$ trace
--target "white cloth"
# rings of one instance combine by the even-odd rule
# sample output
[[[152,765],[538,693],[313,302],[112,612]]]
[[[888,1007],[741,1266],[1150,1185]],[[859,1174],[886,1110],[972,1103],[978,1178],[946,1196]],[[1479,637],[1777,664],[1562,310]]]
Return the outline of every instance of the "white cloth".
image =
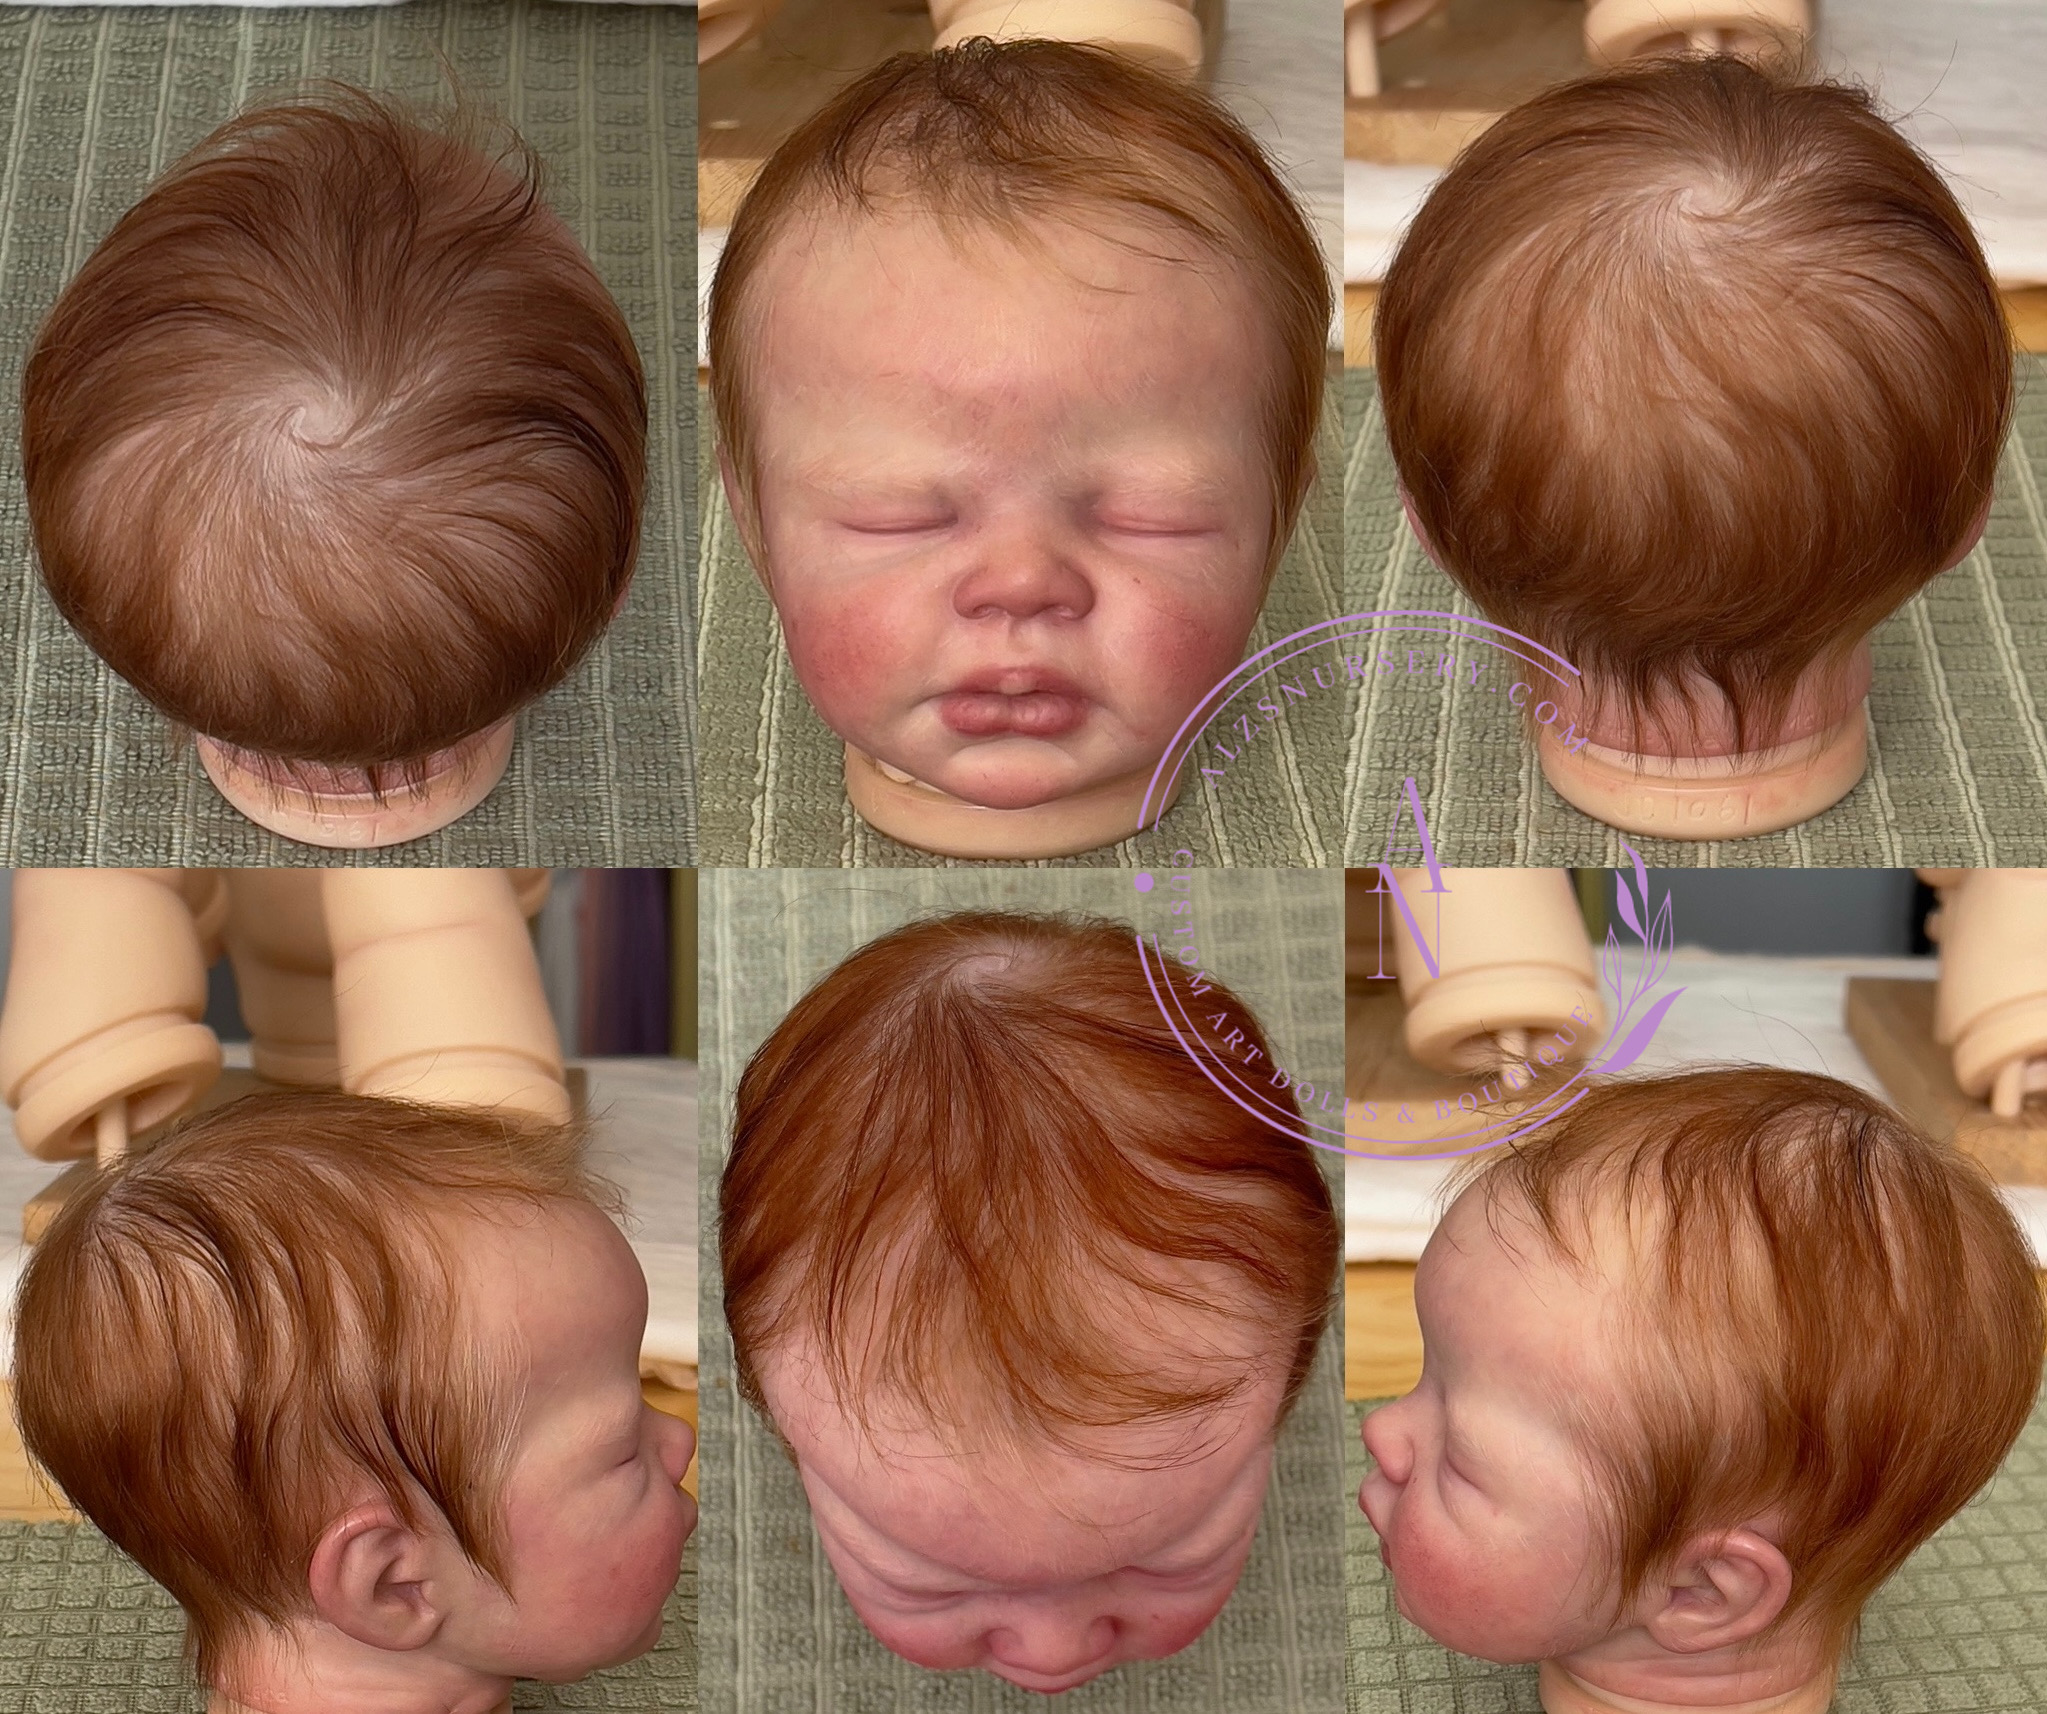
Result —
[[[1831,1075],[1881,1096],[1884,1087],[1847,1032],[1844,1020],[1845,983],[1850,976],[1933,979],[1934,959],[1775,958],[1680,949],[1657,991],[1684,988],[1634,1072],[1641,1074],[1678,1070],[1692,1063],[1737,1061],[1775,1065]],[[1443,1211],[1443,1190],[1456,1161],[1378,1161],[1351,1156],[1345,1162],[1345,1261],[1415,1261]],[[2001,1191],[2027,1235],[2040,1266],[2047,1267],[2047,1186],[2006,1186]]]
[[[1829,0],[1819,10],[1818,65],[1822,71],[1870,86],[1904,133],[1940,167],[1977,230],[1994,275],[2006,287],[2047,283],[2047,99],[2047,7],[2035,0]],[[1402,232],[1441,169],[1345,162],[1344,265],[1348,283],[1369,283],[1381,280]]]

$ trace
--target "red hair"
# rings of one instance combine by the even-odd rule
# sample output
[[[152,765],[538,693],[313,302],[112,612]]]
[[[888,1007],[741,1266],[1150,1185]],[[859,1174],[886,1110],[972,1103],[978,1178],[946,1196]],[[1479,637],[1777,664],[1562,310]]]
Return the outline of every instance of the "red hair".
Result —
[[[1806,1626],[1832,1651],[1844,1650],[1867,1599],[1917,1547],[1991,1479],[2028,1418],[2039,1388],[2047,1328],[2029,1246],[1982,1167],[1927,1138],[1884,1104],[1835,1079],[1772,1067],[1719,1068],[1597,1087],[1546,1128],[1477,1164],[1477,1189],[1497,1232],[1509,1215],[1529,1222],[1563,1260],[1588,1273],[1600,1261],[1600,1221],[1612,1216],[1630,1237],[1623,1310],[1625,1423],[1587,1422],[1609,1493],[1609,1543],[1623,1608],[1698,1535],[1775,1513],[1795,1582],[1779,1624]]]
[[[313,1552],[355,1478],[368,1477],[414,1529],[431,1508],[480,1570],[502,1579],[501,1491],[517,1424],[520,1360],[515,1352],[480,1348],[459,1309],[449,1221],[500,1216],[505,1204],[603,1200],[604,1192],[581,1171],[580,1133],[467,1109],[441,1109],[320,1090],[255,1095],[186,1120],[156,1147],[95,1178],[68,1200],[30,1256],[16,1301],[14,1399],[25,1446],[75,1505],[181,1603],[200,1679],[217,1686],[235,1651],[262,1624],[282,1627],[311,1612],[307,1578]]]
[[[1214,1086],[1168,1027],[1128,928],[1104,920],[973,912],[913,923],[854,952],[802,998],[755,1055],[741,1079],[719,1217],[725,1300],[742,1394],[765,1411],[758,1374],[764,1356],[799,1332],[814,1334],[838,1398],[873,1389],[908,1399],[931,1420],[958,1424],[974,1410],[1058,1438],[1074,1430],[1212,1411],[1256,1378],[1220,1358],[1195,1375],[1138,1346],[1127,1312],[1131,1294],[1269,1327],[1289,1404],[1305,1380],[1333,1303],[1341,1230],[1311,1146],[1254,1118]],[[1201,1016],[1224,1013],[1270,1066],[1269,1045],[1247,1008],[1226,989],[1168,963],[1162,977]],[[1175,1264],[1207,1265],[1228,1278],[1225,1297],[1187,1287]]]
[[[1997,291],[1968,222],[1938,173],[1851,87],[1797,80],[1724,56],[1655,61],[1564,84],[1510,111],[1457,158],[1412,224],[1387,275],[1374,319],[1379,391],[1398,472],[1430,551],[1487,615],[1556,649],[1586,673],[1594,720],[1606,698],[1642,732],[1659,698],[1698,711],[1697,695],[1724,697],[1741,747],[1766,747],[1808,667],[1842,669],[1851,648],[1960,552],[1987,503],[2012,404],[2012,350]]]
[[[466,139],[425,129],[380,97],[340,88],[326,96],[256,108],[224,124],[169,171],[118,222],[59,296],[34,345],[22,386],[23,473],[42,576],[58,609],[106,663],[171,720],[241,750],[376,788],[422,775],[428,757],[498,723],[563,679],[608,624],[634,567],[644,482],[646,400],[640,363],[624,318],[580,248],[540,198],[537,158],[509,137],[489,155]]]
[[[749,191],[733,222],[710,293],[707,351],[719,432],[744,496],[756,492],[748,407],[749,361],[761,269],[780,235],[826,213],[907,207],[953,223],[1013,232],[1093,214],[1178,232],[1240,272],[1261,311],[1273,354],[1264,430],[1271,462],[1268,578],[1279,562],[1315,473],[1314,440],[1323,400],[1332,300],[1324,258],[1306,219],[1254,139],[1223,106],[1199,91],[1110,49],[1051,40],[975,38],[938,53],[897,55],[850,84],[779,146]]]

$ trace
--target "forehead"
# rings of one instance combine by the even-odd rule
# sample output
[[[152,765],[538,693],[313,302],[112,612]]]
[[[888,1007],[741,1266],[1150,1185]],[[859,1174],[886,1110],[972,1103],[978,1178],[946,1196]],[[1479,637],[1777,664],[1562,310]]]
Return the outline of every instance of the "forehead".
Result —
[[[620,1350],[631,1352],[635,1365],[647,1311],[646,1280],[624,1236],[598,1208],[581,1202],[552,1202],[542,1205],[514,1204],[456,1217],[465,1326],[475,1338],[521,1352],[536,1379],[603,1373],[617,1366]]]
[[[1425,1250],[1415,1278],[1415,1299],[1428,1360],[1452,1386],[1462,1383],[1509,1395],[1528,1408],[1550,1413],[1561,1403],[1560,1395],[1608,1378],[1625,1270],[1611,1234],[1596,1233],[1587,1266],[1577,1269],[1556,1253],[1545,1234],[1506,1203],[1488,1210],[1482,1185],[1466,1190],[1447,1212]]]
[[[844,374],[913,397],[984,400],[1013,409],[1048,384],[1070,392],[1083,380],[1105,395],[1222,385],[1277,360],[1276,341],[1245,337],[1263,316],[1243,269],[1165,225],[1116,230],[1105,214],[1099,222],[1031,221],[1014,228],[947,221],[913,210],[878,212],[832,209],[787,220],[769,243],[747,292],[750,389],[762,405],[795,390],[813,390]]]
[[[1259,1513],[1284,1384],[1268,1376],[1202,1421],[1087,1430],[1074,1448],[1029,1435],[1007,1444],[961,1447],[959,1438],[909,1418],[880,1419],[869,1409],[856,1415],[797,1377],[799,1368],[814,1376],[815,1365],[772,1360],[762,1366],[762,1383],[777,1425],[790,1443],[822,1523],[882,1578],[963,1578],[1013,1590],[1082,1581],[1156,1559],[1190,1564],[1237,1541]]]

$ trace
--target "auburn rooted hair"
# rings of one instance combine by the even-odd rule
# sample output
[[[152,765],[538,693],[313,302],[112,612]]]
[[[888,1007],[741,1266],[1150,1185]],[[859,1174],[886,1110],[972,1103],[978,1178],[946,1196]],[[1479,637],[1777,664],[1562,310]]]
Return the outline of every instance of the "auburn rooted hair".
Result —
[[[510,133],[491,137],[472,115],[431,130],[382,98],[339,88],[242,113],[201,142],[125,213],[60,295],[27,362],[22,398],[23,475],[43,579],[60,611],[108,664],[172,720],[233,747],[375,789],[423,775],[426,759],[506,718],[561,680],[605,629],[631,578],[643,498],[647,405],[641,366],[624,317],[574,238],[541,199],[539,160]]]
[[[1271,351],[1272,377],[1263,427],[1271,459],[1271,525],[1265,574],[1276,569],[1315,473],[1314,442],[1324,394],[1332,295],[1320,246],[1284,182],[1245,128],[1215,99],[1110,49],[1053,40],[975,38],[940,52],[897,55],[850,84],[780,145],[750,189],[733,222],[710,293],[707,342],[712,395],[720,437],[744,497],[755,500],[757,471],[747,398],[763,268],[778,239],[830,214],[909,210],[955,226],[1022,235],[1052,224],[1089,223],[1136,246],[1161,230],[1184,237],[1236,270],[1254,297]]]
[[[1795,1582],[1778,1626],[1806,1627],[1829,1650],[1846,1649],[1866,1601],[1917,1547],[1991,1479],[2026,1422],[2038,1391],[2047,1330],[2029,1246],[1984,1169],[1952,1148],[1935,1144],[1882,1102],[1831,1078],[1771,1067],[1718,1068],[1598,1087],[1541,1131],[1479,1164],[1478,1192],[1504,1242],[1503,1219],[1530,1223],[1564,1261],[1588,1271],[1606,1262],[1598,1235],[1614,1221],[1628,1242],[1627,1280],[1616,1281],[1625,1421],[1587,1420],[1586,1431],[1607,1486],[1609,1547],[1623,1609],[1699,1535],[1774,1514]]]
[[[480,1346],[460,1307],[455,1274],[461,1239],[447,1227],[465,1218],[502,1218],[505,1205],[607,1199],[582,1170],[580,1133],[468,1109],[440,1109],[328,1091],[297,1090],[251,1096],[188,1120],[156,1147],[95,1178],[68,1201],[30,1256],[17,1297],[13,1388],[24,1443],[73,1503],[177,1599],[188,1617],[187,1646],[202,1682],[217,1685],[248,1638],[309,1614],[309,1565],[322,1534],[367,1478],[414,1529],[438,1512],[471,1562],[503,1580],[500,1494],[521,1414],[519,1353]]]
[[[1254,1117],[1215,1086],[1169,1027],[1129,927],[1096,918],[969,912],[911,923],[857,950],[803,997],[755,1055],[739,1083],[733,1139],[721,1189],[720,1241],[725,1299],[742,1394],[766,1414],[759,1373],[765,1355],[800,1334],[815,1342],[836,1397],[906,1399],[926,1420],[956,1428],[993,1421],[1059,1441],[1085,1429],[1198,1415],[1220,1406],[1262,1376],[1283,1375],[1289,1405],[1304,1381],[1333,1304],[1341,1230],[1312,1146]],[[1131,1303],[1174,1305],[1268,1329],[1275,1358],[1255,1366],[1167,1351],[1133,1326]],[[1223,986],[1156,959],[1151,977],[1194,1018],[1226,1017],[1262,1080],[1273,1057],[1251,1012]],[[1291,1093],[1273,1093],[1274,1106],[1298,1114]]]
[[[1644,731],[1659,700],[1681,710],[1723,696],[1739,743],[1781,721],[1807,668],[1838,672],[1863,636],[1959,555],[1987,504],[2012,405],[2012,346],[1994,282],[1966,218],[1938,172],[1854,89],[1715,55],[1646,62],[1561,85],[1512,110],[1460,154],[1412,223],[1389,270],[1374,316],[1378,383],[1397,471],[1431,553],[1489,617],[1555,648],[1587,674],[1586,695]]]

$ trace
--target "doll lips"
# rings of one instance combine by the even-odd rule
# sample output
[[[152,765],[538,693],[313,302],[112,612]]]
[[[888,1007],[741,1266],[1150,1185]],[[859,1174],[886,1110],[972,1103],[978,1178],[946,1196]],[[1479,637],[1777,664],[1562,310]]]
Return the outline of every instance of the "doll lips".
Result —
[[[1030,672],[980,674],[937,698],[938,713],[946,726],[958,736],[970,738],[1013,736],[1056,738],[1072,733],[1086,720],[1086,700],[1078,686],[1056,675]]]

